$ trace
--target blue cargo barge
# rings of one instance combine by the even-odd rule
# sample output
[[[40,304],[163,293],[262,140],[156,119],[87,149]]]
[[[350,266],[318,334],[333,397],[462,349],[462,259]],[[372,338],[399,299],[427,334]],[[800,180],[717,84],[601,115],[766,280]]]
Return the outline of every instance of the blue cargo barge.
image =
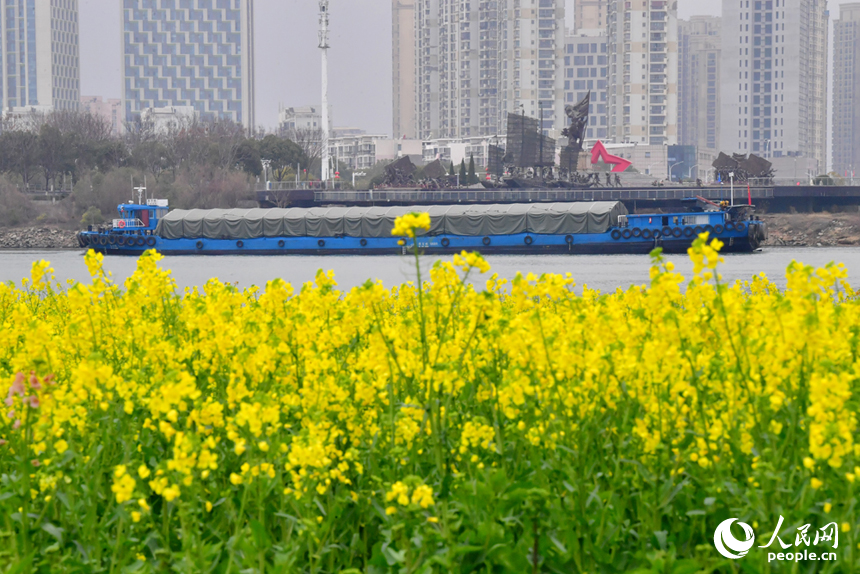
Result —
[[[107,254],[138,256],[150,248],[167,255],[309,255],[348,254],[365,255],[409,253],[416,246],[427,254],[450,254],[465,250],[491,254],[603,254],[648,253],[657,246],[669,253],[685,252],[700,233],[707,231],[724,242],[726,252],[751,252],[759,248],[768,235],[765,223],[752,217],[752,206],[726,207],[703,201],[704,210],[664,214],[628,214],[621,202],[585,202],[577,203],[385,207],[256,209],[169,211],[166,200],[149,200],[145,203],[118,205],[118,218],[109,226],[79,233],[80,246]],[[390,236],[396,217],[414,211],[429,211],[433,225],[427,234],[400,244],[400,238]]]

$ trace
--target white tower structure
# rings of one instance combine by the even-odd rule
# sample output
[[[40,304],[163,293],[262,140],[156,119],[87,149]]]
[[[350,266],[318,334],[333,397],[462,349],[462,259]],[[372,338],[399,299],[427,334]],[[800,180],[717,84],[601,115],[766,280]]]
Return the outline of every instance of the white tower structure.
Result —
[[[329,140],[330,127],[329,122],[328,83],[328,69],[327,54],[329,47],[329,0],[319,0],[320,16],[319,47],[322,51],[322,125],[321,144],[322,148],[321,161],[321,178],[323,182],[327,182],[330,178],[330,168],[329,163],[330,159]]]

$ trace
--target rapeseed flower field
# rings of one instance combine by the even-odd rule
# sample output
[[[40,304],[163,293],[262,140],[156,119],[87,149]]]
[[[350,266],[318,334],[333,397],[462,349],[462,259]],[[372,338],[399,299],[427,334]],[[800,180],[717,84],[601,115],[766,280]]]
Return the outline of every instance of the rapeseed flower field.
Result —
[[[781,520],[780,540],[791,544],[803,524],[838,526],[838,562],[814,565],[814,572],[854,571],[858,562],[856,480],[860,475],[857,433],[860,306],[841,266],[816,269],[793,263],[783,292],[763,276],[730,287],[719,280],[719,243],[702,236],[690,251],[696,275],[688,281],[655,253],[650,285],[601,294],[586,288],[577,296],[570,275],[518,276],[509,282],[491,275],[480,255],[463,253],[433,266],[429,278],[387,289],[375,282],[341,293],[332,274],[320,272],[314,282],[296,288],[279,280],[243,291],[215,280],[181,294],[153,251],[140,258],[136,272],[122,285],[114,284],[94,252],[85,256],[92,282],[59,285],[47,262],[34,263],[29,280],[0,286],[0,529],[0,570],[7,572],[182,572],[413,573],[646,572],[661,573],[790,571],[798,565],[768,564],[765,550],[731,561],[713,548],[714,527],[729,517],[753,526],[763,546]],[[406,238],[428,222],[415,215],[395,229]],[[481,276],[485,289],[470,286]]]

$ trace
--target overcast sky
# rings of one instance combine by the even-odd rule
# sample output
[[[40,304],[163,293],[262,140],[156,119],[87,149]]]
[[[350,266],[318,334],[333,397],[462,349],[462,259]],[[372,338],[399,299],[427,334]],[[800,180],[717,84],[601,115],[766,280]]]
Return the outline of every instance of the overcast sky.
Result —
[[[338,127],[358,127],[377,134],[389,134],[391,127],[391,0],[331,0],[330,95],[334,125]],[[256,112],[258,123],[265,126],[275,126],[280,105],[287,107],[318,104],[320,99],[320,62],[317,33],[317,0],[255,0],[256,70]],[[121,95],[121,55],[120,0],[80,0],[81,95],[117,98]],[[720,15],[720,0],[680,0],[678,17],[685,18],[695,14]],[[573,1],[567,0],[568,25],[572,25]],[[833,18],[838,17],[838,7],[834,3],[831,8]]]

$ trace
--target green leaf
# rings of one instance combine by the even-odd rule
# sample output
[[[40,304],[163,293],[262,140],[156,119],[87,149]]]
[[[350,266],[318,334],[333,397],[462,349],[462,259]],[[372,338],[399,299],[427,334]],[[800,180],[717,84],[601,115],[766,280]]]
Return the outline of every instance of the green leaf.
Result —
[[[46,532],[55,538],[61,545],[63,540],[63,529],[56,526],[50,523],[46,522],[42,524],[41,528]]]
[[[19,574],[31,572],[31,567],[32,565],[29,558],[27,558],[22,560],[15,566],[6,572],[5,574]]]
[[[265,549],[270,545],[268,533],[262,523],[257,520],[252,520],[249,524],[254,535],[255,543],[258,549]]]
[[[672,574],[693,574],[698,571],[702,569],[702,567],[697,561],[690,559],[683,559],[685,560],[680,560],[675,563],[672,570]]]
[[[382,548],[382,552],[389,566],[393,566],[404,563],[406,554],[405,550],[399,551],[393,549],[386,544]]]
[[[557,539],[554,535],[549,535],[549,538],[562,554],[567,554],[567,550],[563,543]]]

